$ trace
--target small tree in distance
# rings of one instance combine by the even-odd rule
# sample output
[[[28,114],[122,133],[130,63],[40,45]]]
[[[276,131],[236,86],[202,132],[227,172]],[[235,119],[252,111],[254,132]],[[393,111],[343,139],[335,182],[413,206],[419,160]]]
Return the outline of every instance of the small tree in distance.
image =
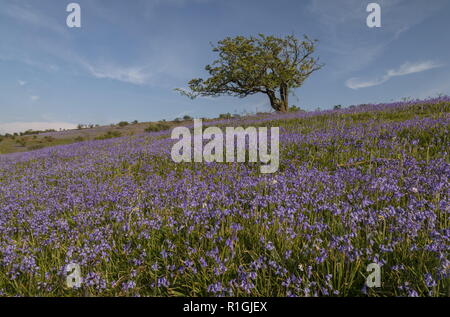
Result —
[[[305,35],[303,40],[299,40],[292,35],[281,38],[260,34],[259,37],[247,37],[239,36],[232,38],[228,37],[218,42],[217,46],[213,47],[213,52],[219,53],[219,58],[210,65],[206,65],[205,69],[211,77],[207,79],[194,79],[189,82],[189,90],[177,88],[180,93],[193,99],[199,96],[207,96],[216,97],[222,95],[229,95],[243,98],[253,94],[262,93],[267,95],[274,110],[287,113],[289,106],[288,96],[291,89],[300,87],[311,74],[323,67],[318,58],[312,56],[315,51],[317,40],[312,40]]]

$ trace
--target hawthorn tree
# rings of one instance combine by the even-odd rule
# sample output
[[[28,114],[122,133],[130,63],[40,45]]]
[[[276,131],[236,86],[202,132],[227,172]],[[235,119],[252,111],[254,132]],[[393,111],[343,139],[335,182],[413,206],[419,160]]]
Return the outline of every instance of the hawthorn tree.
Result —
[[[232,38],[228,37],[218,42],[217,46],[213,46],[213,52],[218,52],[219,58],[210,65],[206,65],[205,69],[211,76],[205,80],[200,78],[189,81],[189,90],[177,88],[180,93],[193,99],[199,96],[210,96],[215,97],[223,95],[229,95],[243,98],[253,94],[262,93],[267,95],[274,110],[282,112],[287,112],[289,108],[288,96],[292,89],[300,87],[311,74],[323,67],[318,58],[312,57],[315,51],[317,40],[312,40],[305,35],[302,41],[291,35],[281,38],[259,34],[258,37],[249,37],[239,36]]]

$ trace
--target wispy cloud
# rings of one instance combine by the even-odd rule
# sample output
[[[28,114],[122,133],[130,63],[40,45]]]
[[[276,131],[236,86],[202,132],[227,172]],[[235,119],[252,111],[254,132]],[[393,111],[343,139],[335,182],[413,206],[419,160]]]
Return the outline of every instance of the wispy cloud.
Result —
[[[34,95],[32,96],[30,96],[30,100],[33,101],[38,101],[40,98],[40,96]]]
[[[23,132],[29,130],[43,130],[52,129],[56,130],[63,129],[75,129],[77,125],[72,123],[62,122],[13,122],[9,123],[0,123],[0,134],[11,133],[16,133]]]
[[[21,86],[25,86],[27,83],[27,82],[22,80],[18,80],[18,84]]]
[[[311,0],[308,9],[317,19],[319,26],[326,34],[321,40],[321,47],[335,56],[334,61],[328,64],[335,68],[335,75],[343,75],[366,68],[382,56],[389,46],[410,30],[430,17],[449,3],[444,0],[437,0],[430,3],[425,3],[420,0],[381,0],[375,1],[382,6],[382,32],[360,32],[365,29],[370,30],[364,25],[367,17],[366,7],[369,2],[357,0]]]
[[[34,27],[41,28],[52,31],[61,35],[65,35],[67,31],[64,24],[57,23],[57,21],[51,17],[43,14],[29,7],[20,6],[15,4],[10,4],[3,7],[3,12],[8,16],[21,22],[33,25]]]
[[[154,31],[149,35],[148,28],[142,28],[142,24],[135,24],[131,19],[123,19],[123,5],[121,1],[111,1],[108,5],[97,2],[86,2],[83,7],[97,18],[106,18],[102,23],[110,24],[115,28],[119,22],[121,30],[127,30],[134,33],[135,37],[141,39],[136,47],[123,48],[123,51],[133,56],[133,62],[129,63],[124,59],[112,57],[108,58],[104,56],[97,58],[93,54],[87,53],[75,46],[64,20],[58,21],[52,11],[47,14],[39,7],[21,3],[15,3],[7,4],[0,14],[34,29],[46,29],[43,33],[30,38],[27,43],[34,48],[33,55],[29,54],[25,47],[15,47],[15,42],[10,45],[0,42],[0,61],[16,61],[51,72],[59,71],[64,72],[78,73],[82,71],[97,79],[107,79],[135,85],[149,85],[168,88],[173,87],[172,80],[186,80],[196,68],[188,61],[197,55],[196,51],[190,44],[190,39],[180,39],[174,41],[166,36],[161,36],[159,31]],[[133,14],[145,16],[144,12],[148,9],[154,12],[158,6],[170,6],[181,7],[196,3],[206,2],[209,0],[139,0],[137,6],[130,6]],[[101,41],[101,45],[92,45],[92,51],[101,50],[103,46]],[[141,19],[134,19],[145,23],[150,23],[142,16]],[[151,43],[145,38],[152,38]]]
[[[397,69],[392,69],[387,71],[382,77],[373,79],[366,80],[358,78],[352,78],[346,81],[346,87],[356,90],[358,89],[371,87],[381,85],[389,80],[394,77],[403,76],[411,74],[418,73],[437,68],[444,66],[443,64],[432,61],[426,61],[422,62],[413,63],[407,62],[402,65]]]
[[[84,62],[82,63],[92,76],[103,79],[110,79],[124,82],[139,85],[143,85],[147,83],[151,76],[151,74],[146,71],[146,67],[126,67],[114,65],[105,65],[99,66]]]

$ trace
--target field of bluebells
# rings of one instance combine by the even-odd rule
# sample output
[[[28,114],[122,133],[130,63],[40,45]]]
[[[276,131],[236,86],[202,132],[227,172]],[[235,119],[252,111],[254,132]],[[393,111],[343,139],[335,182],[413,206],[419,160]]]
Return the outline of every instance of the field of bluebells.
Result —
[[[449,296],[449,218],[450,166],[449,149],[450,97],[376,105],[364,105],[341,110],[267,115],[256,117],[210,122],[204,125],[224,126],[280,126],[280,170],[273,174],[260,174],[258,163],[174,163],[170,156],[172,144],[170,130],[101,141],[92,141],[0,156],[0,295],[5,296]],[[67,288],[65,268],[68,263],[79,263],[83,280],[81,288]],[[369,263],[381,264],[381,288],[364,287]]]

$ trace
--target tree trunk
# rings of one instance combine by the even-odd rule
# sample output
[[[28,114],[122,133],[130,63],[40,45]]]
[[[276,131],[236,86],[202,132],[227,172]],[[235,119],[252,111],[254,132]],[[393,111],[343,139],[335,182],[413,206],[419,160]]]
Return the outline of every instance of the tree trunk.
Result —
[[[286,84],[282,84],[280,87],[281,108],[280,111],[283,112],[287,112],[289,107],[288,98],[288,87]]]
[[[277,98],[277,97],[274,91],[268,91],[267,94],[269,98],[270,102],[271,105],[274,110],[278,112],[287,112],[288,110],[288,89],[287,85],[283,85],[281,86],[280,87],[280,98]]]
[[[280,104],[278,99],[277,99],[274,91],[268,91],[267,94],[269,98],[271,106],[275,111],[280,111],[279,108],[279,104]]]

